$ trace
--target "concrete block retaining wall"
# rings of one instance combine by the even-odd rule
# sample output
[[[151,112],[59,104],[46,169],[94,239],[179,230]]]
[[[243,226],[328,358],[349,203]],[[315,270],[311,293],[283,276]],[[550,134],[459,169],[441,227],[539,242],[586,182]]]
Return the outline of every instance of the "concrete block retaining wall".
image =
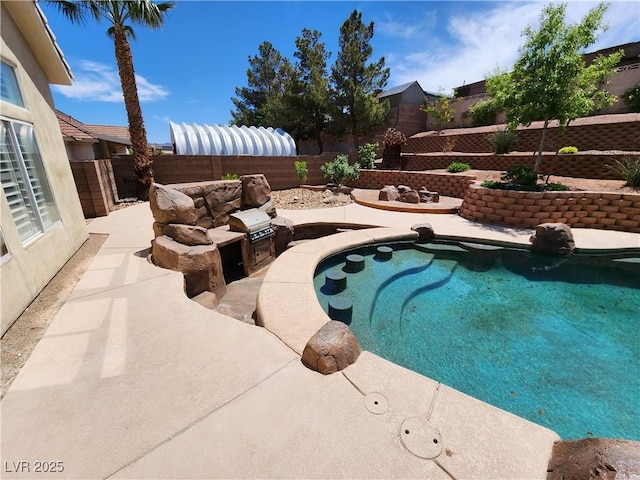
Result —
[[[411,154],[403,155],[403,170],[418,171],[434,169],[445,169],[451,162],[460,162],[469,164],[472,169],[505,171],[511,166],[517,164],[524,164],[533,167],[535,162],[535,157],[530,153],[513,152],[509,154],[500,155],[492,154],[466,154],[462,153],[448,154]],[[558,155],[554,153],[544,153],[539,173],[545,174],[579,178],[608,179],[619,179],[609,167],[616,161],[631,154],[594,153],[584,154]]]
[[[545,143],[545,151],[554,152],[564,146],[576,146],[580,151],[597,150],[601,151],[614,150],[636,151],[640,149],[640,113],[628,113],[626,114],[595,116],[576,119],[563,131],[555,125],[549,127]],[[418,134],[408,139],[402,152],[413,153],[438,152],[449,151],[475,153],[492,153],[494,149],[489,136],[497,130],[503,130],[506,125],[453,129],[440,132],[431,131]],[[516,141],[513,150],[524,152],[532,152],[537,150],[541,134],[542,122],[535,122],[527,127],[518,127]]]
[[[529,192],[487,189],[476,185],[471,185],[466,192],[459,215],[469,220],[531,228],[541,223],[553,222],[564,223],[575,228],[597,228],[640,233],[640,194],[630,194],[574,191],[560,192]]]
[[[436,173],[399,171],[390,170],[361,170],[359,179],[354,182],[350,182],[349,186],[354,188],[371,189],[380,189],[387,185],[406,185],[416,190],[426,187],[429,191],[433,191],[445,196],[460,198],[464,197],[468,186],[474,183],[477,177],[473,176],[460,174]]]

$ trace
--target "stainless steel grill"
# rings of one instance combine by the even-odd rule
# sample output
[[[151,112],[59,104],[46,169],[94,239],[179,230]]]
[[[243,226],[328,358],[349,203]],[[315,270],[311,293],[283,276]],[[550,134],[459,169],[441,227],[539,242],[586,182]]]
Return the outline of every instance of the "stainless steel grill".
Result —
[[[229,227],[231,231],[234,231],[246,233],[250,242],[254,243],[262,239],[273,236],[275,232],[271,224],[271,219],[266,212],[256,209],[250,209],[230,214],[229,219]]]

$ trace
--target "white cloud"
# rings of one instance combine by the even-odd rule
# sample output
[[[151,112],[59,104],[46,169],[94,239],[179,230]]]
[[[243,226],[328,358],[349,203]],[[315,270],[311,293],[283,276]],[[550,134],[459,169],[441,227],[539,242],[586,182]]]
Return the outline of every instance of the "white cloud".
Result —
[[[85,101],[118,102],[123,102],[123,97],[119,75],[115,67],[98,62],[86,60],[80,60],[72,69],[76,78],[71,86],[52,86],[56,91],[67,97]],[[170,94],[165,87],[153,84],[141,75],[136,74],[136,82],[140,101],[152,101],[164,99]]]
[[[435,10],[423,12],[422,18],[417,21],[413,17],[411,22],[404,19],[398,19],[389,13],[385,13],[383,20],[375,20],[375,33],[395,38],[401,38],[407,40],[415,40],[420,37],[429,29],[436,25],[436,14]]]
[[[393,85],[417,80],[426,91],[437,92],[442,89],[447,93],[452,93],[452,88],[482,80],[497,68],[504,70],[510,69],[518,56],[518,50],[524,42],[521,32],[528,25],[536,28],[544,4],[539,2],[504,2],[492,10],[463,15],[456,15],[449,18],[447,30],[453,40],[444,48],[445,39],[438,39],[436,48],[431,47],[406,53],[392,52],[387,63],[391,68]],[[637,40],[640,20],[637,14],[631,15],[629,10],[638,9],[637,5],[624,2],[613,2],[604,18],[610,25],[610,29],[601,35],[599,40],[589,51]],[[596,2],[571,2],[567,10],[567,21],[571,23],[579,21]]]

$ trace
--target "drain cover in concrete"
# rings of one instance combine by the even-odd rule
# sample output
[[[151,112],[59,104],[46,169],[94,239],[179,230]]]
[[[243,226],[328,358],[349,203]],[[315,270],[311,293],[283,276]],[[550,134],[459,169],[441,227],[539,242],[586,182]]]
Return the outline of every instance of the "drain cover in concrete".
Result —
[[[366,408],[372,413],[379,415],[385,413],[388,409],[388,402],[386,398],[381,393],[373,392],[366,395],[364,400]]]
[[[432,459],[437,457],[442,451],[442,441],[440,433],[436,427],[424,419],[417,417],[405,419],[400,428],[400,436],[405,447],[413,454],[418,457],[426,459]]]

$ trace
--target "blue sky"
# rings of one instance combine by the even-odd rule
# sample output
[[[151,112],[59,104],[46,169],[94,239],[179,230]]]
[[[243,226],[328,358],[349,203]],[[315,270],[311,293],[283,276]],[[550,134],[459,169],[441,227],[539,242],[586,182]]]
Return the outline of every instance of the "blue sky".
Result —
[[[137,38],[132,45],[139,92],[149,143],[166,143],[170,141],[169,121],[202,124],[228,124],[235,88],[245,86],[249,55],[254,57],[261,42],[268,40],[284,55],[292,59],[295,39],[303,28],[319,30],[328,50],[333,54],[329,64],[334,63],[340,26],[354,8],[361,11],[365,22],[375,22],[373,59],[384,56],[392,74],[387,87],[418,80],[424,90],[450,93],[454,87],[480,80],[497,68],[509,69],[517,57],[517,51],[523,41],[521,34],[526,25],[535,26],[545,2],[529,1],[494,2],[472,1],[458,2],[400,1],[314,2],[228,2],[179,0],[167,17],[165,26],[159,31],[135,26]],[[88,124],[126,125],[127,121],[111,39],[106,36],[107,24],[90,21],[84,26],[71,24],[49,4],[39,3],[76,78],[72,87],[52,86],[56,108]],[[619,44],[640,40],[640,2],[634,1],[611,2],[605,18],[610,25],[590,51]],[[570,1],[566,17],[571,22],[578,21],[597,3]]]

